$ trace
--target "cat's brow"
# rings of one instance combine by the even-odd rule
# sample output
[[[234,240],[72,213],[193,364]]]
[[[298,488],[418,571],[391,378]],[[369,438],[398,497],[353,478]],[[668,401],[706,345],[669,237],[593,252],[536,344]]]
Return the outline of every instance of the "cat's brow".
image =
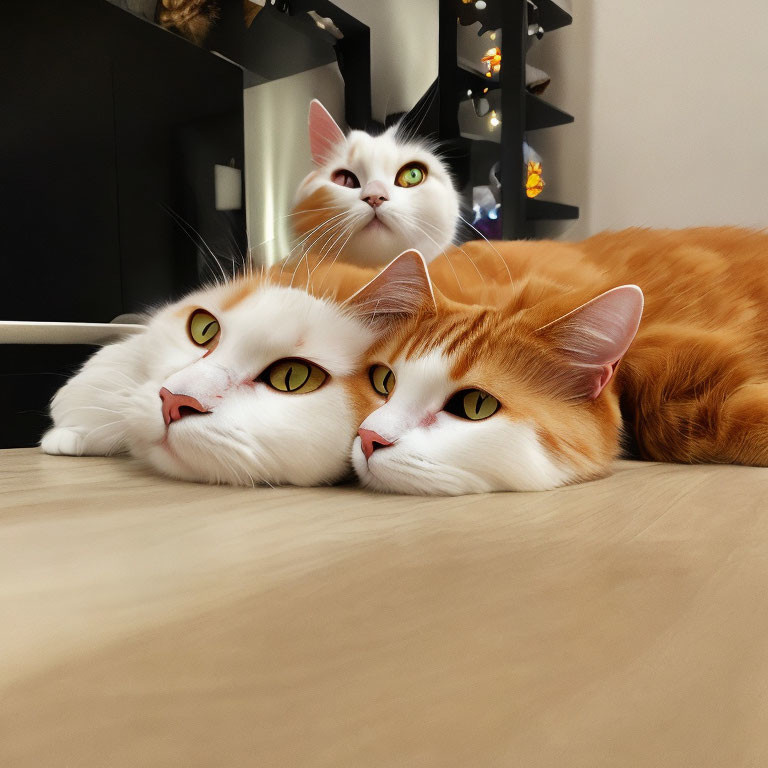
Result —
[[[256,283],[248,281],[249,282],[243,282],[221,302],[221,307],[225,310],[229,310],[244,300],[251,295],[256,287]]]

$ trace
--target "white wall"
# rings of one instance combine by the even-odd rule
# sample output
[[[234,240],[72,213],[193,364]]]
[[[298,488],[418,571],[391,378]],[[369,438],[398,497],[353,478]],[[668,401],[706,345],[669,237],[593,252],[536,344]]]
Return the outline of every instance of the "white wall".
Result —
[[[438,24],[438,0],[334,0],[337,5],[370,27],[371,31],[372,106],[373,118],[382,121],[389,114],[410,109],[424,93],[437,76]]]
[[[244,89],[244,117],[246,214],[251,257],[258,264],[272,264],[286,257],[291,249],[290,220],[288,216],[296,189],[303,178],[312,168],[308,136],[308,108],[312,98],[319,98],[340,125],[344,128],[344,86],[336,63],[285,78]],[[285,86],[290,79],[290,87]]]
[[[768,226],[768,96],[768,7],[763,0],[745,0],[732,6],[715,0],[649,0],[626,2],[612,0],[573,0],[574,25],[547,35],[528,60],[549,70],[554,80],[544,97],[575,115],[575,124],[531,134],[532,143],[545,154],[545,172],[549,171],[548,198],[581,204],[582,219],[564,230],[565,237],[576,238],[607,228],[641,225],[678,227],[703,224],[734,224]]]

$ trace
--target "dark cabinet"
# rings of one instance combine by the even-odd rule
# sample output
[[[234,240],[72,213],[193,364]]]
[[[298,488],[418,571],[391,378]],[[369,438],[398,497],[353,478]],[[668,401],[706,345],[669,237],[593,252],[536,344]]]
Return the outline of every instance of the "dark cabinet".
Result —
[[[64,3],[57,0],[5,3],[0,34],[0,232],[2,239],[0,294],[0,320],[109,322],[120,314],[140,312],[179,295],[209,275],[199,237],[214,245],[222,240],[242,251],[246,248],[244,211],[216,211],[214,188],[214,165],[243,166],[243,72],[238,66],[101,0]],[[13,417],[0,421],[0,447],[34,444],[44,426],[46,402],[63,380],[61,376],[88,356],[88,347],[6,344],[0,365],[0,399],[12,405]]]

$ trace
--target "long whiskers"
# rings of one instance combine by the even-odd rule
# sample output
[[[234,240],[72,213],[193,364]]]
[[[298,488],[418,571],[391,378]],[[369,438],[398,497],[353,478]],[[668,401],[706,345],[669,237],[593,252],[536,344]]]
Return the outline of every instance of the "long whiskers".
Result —
[[[201,234],[188,222],[182,217],[170,208],[164,205],[165,210],[170,214],[182,230],[197,247],[199,251],[202,244],[220,270],[224,284],[229,280],[219,260]],[[189,230],[190,230],[198,237],[198,242],[193,238]]]
[[[471,224],[458,213],[458,218],[483,238],[498,257],[504,266],[508,276],[511,285],[514,281],[512,274],[506,261],[497,249],[493,245],[483,233]]]

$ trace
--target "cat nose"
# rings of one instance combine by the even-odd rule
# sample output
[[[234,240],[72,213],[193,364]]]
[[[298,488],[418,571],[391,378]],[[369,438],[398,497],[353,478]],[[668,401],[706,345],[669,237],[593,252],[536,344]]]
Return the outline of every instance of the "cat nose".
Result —
[[[380,181],[373,181],[368,183],[361,191],[360,197],[374,209],[389,199],[385,185]]]
[[[368,461],[375,450],[393,445],[393,443],[387,440],[374,431],[362,428],[357,431],[361,439],[361,447],[366,459]]]
[[[208,413],[210,411],[202,405],[199,401],[192,397],[187,395],[171,393],[167,388],[163,387],[159,393],[160,398],[162,402],[162,411],[164,420],[166,425],[170,425],[171,422],[179,420],[185,416],[196,414]]]

